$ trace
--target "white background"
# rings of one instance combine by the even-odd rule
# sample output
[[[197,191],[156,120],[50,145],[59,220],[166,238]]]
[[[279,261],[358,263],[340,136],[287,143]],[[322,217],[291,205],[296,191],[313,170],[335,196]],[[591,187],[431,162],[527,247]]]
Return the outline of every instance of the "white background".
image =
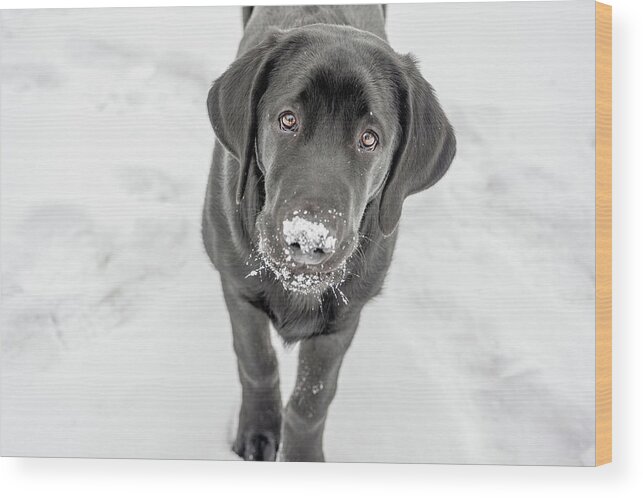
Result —
[[[640,496],[642,479],[638,470],[641,461],[635,458],[636,446],[640,441],[640,427],[634,422],[643,417],[637,380],[641,378],[641,368],[636,362],[636,354],[640,348],[641,321],[635,322],[635,305],[642,275],[640,261],[634,257],[642,252],[636,214],[641,212],[641,201],[635,190],[641,178],[633,151],[637,130],[634,119],[641,110],[641,96],[633,92],[642,85],[640,68],[641,30],[639,25],[641,8],[636,0],[614,0],[614,336],[614,463],[600,469],[525,467],[328,464],[248,465],[236,462],[116,461],[44,459],[3,459],[0,463],[0,489],[10,496],[40,496],[44,494],[58,496],[83,496],[90,493],[99,496],[154,494],[164,496],[213,494],[219,492],[288,496],[293,493],[315,496],[355,493],[383,496],[411,493],[439,496],[491,495],[495,496],[572,495],[591,496],[608,493],[615,496]],[[158,5],[212,5],[217,2],[86,2],[55,3],[64,7]],[[2,7],[52,7],[42,2],[3,2]]]

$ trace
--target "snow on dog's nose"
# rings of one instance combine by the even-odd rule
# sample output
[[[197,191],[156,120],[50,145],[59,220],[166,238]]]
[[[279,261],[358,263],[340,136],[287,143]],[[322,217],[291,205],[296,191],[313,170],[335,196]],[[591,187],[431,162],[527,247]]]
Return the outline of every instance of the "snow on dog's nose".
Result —
[[[337,243],[336,230],[332,227],[326,226],[322,221],[314,221],[295,215],[294,217],[284,220],[282,224],[283,237],[289,252],[293,260],[298,263],[310,265],[317,265],[322,263],[328,259],[335,251]]]

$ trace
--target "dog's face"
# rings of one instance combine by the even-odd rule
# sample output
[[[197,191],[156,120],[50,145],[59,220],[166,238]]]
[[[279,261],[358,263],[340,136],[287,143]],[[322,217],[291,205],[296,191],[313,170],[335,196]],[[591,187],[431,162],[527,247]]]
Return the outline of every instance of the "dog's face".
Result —
[[[257,110],[256,159],[265,184],[265,202],[257,223],[261,243],[260,250],[274,266],[287,268],[290,274],[304,274],[302,289],[308,289],[314,283],[334,283],[342,279],[345,263],[355,250],[359,241],[360,222],[367,204],[379,191],[387,175],[400,135],[397,112],[394,102],[397,98],[388,78],[381,78],[383,70],[373,69],[391,63],[377,59],[378,50],[356,59],[350,47],[339,49],[320,44],[293,53],[273,70],[268,87],[259,102]]]
[[[214,84],[208,99],[210,115],[217,137],[240,162],[238,203],[249,188],[257,188],[252,179],[258,178],[262,189],[262,207],[256,222],[257,245],[265,263],[290,291],[317,292],[340,283],[344,277],[347,262],[360,243],[360,226],[367,204],[378,202],[380,230],[389,236],[397,226],[404,198],[435,183],[448,168],[455,150],[453,133],[428,84],[421,76],[410,58],[398,56],[381,38],[352,28],[333,26],[309,26],[284,32],[276,32],[260,45],[247,52]]]

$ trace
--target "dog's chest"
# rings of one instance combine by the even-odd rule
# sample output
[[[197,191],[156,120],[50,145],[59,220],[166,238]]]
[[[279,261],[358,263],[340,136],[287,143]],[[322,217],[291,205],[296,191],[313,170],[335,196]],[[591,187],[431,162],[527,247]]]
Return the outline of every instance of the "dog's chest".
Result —
[[[274,288],[267,292],[263,292],[251,298],[252,304],[266,313],[278,333],[286,343],[292,343],[316,335],[332,332],[333,326],[339,315],[338,303],[333,301],[332,296],[325,293],[320,296],[312,295],[306,295],[287,291],[281,288]]]

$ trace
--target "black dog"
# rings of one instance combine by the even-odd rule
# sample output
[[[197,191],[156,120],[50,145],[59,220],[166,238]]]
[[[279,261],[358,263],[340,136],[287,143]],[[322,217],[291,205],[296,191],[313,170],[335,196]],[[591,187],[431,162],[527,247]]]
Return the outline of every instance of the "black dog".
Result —
[[[455,136],[429,84],[423,79],[411,57],[397,55],[386,42],[384,7],[383,6],[259,7],[244,9],[245,30],[236,61],[214,84],[206,100],[216,139],[203,217],[203,236],[207,252],[219,272],[231,321],[243,396],[234,451],[247,460],[275,460],[279,447],[281,459],[291,461],[323,461],[322,438],[328,407],[334,397],[339,369],[356,329],[363,306],[380,291],[391,260],[404,198],[431,186],[445,174],[455,154]],[[301,341],[296,388],[282,411],[277,360],[269,338],[269,319],[285,342]]]

